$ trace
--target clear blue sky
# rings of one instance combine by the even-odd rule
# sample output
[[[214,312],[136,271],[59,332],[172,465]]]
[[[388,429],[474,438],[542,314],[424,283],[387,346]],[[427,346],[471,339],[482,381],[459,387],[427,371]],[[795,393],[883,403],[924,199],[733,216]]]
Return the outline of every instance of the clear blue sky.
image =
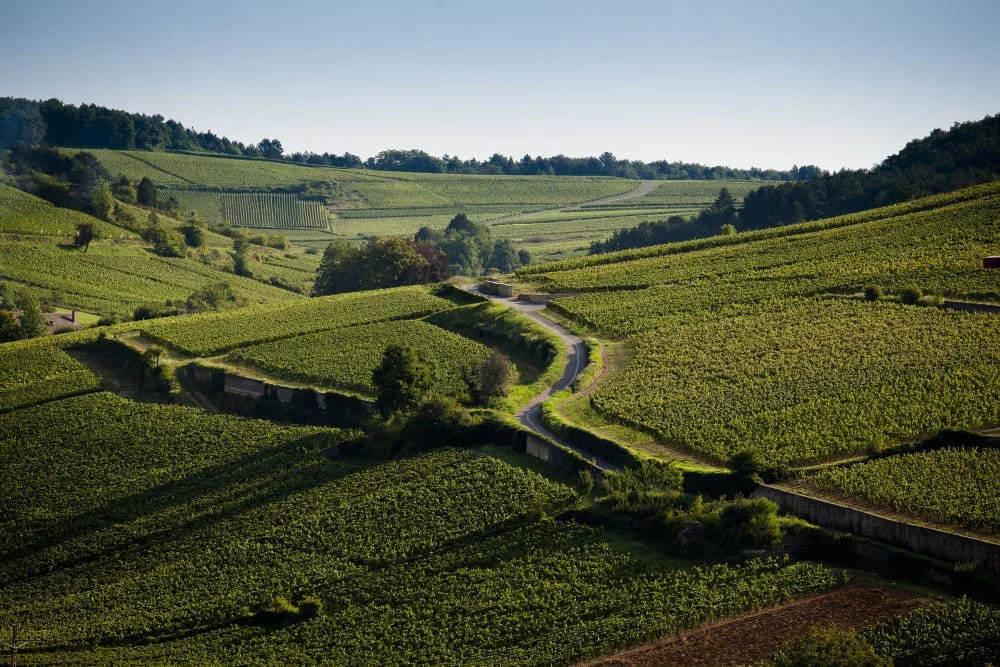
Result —
[[[493,153],[592,155],[608,150],[621,157],[782,168],[811,162],[826,168],[867,167],[932,129],[1000,112],[1000,0],[939,2],[878,0],[753,2],[443,0],[320,2],[130,2],[11,0],[0,7],[0,95],[85,102],[164,116],[246,142],[277,136],[288,150],[349,151],[366,157],[386,148],[421,148],[432,153],[484,158]]]

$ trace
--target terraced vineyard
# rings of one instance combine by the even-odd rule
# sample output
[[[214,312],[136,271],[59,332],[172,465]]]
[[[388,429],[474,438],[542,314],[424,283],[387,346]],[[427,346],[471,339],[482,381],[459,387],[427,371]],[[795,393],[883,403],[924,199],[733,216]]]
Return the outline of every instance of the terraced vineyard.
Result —
[[[245,346],[318,331],[337,329],[355,325],[414,317],[454,307],[452,303],[433,295],[423,285],[390,289],[349,293],[266,307],[255,307],[152,321],[143,324],[141,328],[147,335],[167,345],[196,356],[208,356]]]
[[[46,339],[37,339],[31,341],[0,346],[0,413],[53,399],[93,391],[101,387],[101,380],[81,364]]]
[[[370,380],[372,373],[381,361],[384,349],[390,344],[409,345],[431,366],[434,391],[459,397],[467,391],[461,379],[462,369],[486,357],[490,350],[482,345],[422,321],[405,320],[342,328],[239,349],[227,355],[229,360],[259,368],[277,376],[297,381],[335,387],[371,395],[376,391]]]
[[[136,239],[135,234],[75,210],[55,207],[50,203],[35,196],[0,182],[0,233],[8,234],[71,237],[76,235],[76,225],[83,222],[93,223],[99,230],[103,238],[116,239]]]
[[[829,469],[808,480],[810,485],[849,499],[935,521],[993,534],[1000,533],[1000,487],[996,484],[1000,477],[1000,449],[946,448],[936,450],[904,454],[873,460],[847,467]]]
[[[763,233],[665,246],[599,258],[599,262],[584,259],[521,272],[554,291],[579,291],[584,293],[555,301],[552,308],[573,320],[627,341],[631,359],[625,370],[594,394],[592,404],[603,416],[651,432],[666,444],[721,462],[743,448],[754,448],[774,463],[805,463],[918,438],[943,428],[974,428],[1000,423],[1000,413],[991,398],[997,394],[1000,322],[993,316],[946,312],[938,308],[864,303],[830,295],[855,293],[871,283],[897,294],[910,283],[935,294],[987,300],[1000,298],[994,276],[981,269],[981,258],[1000,242],[994,221],[1000,213],[1000,184],[991,184],[882,211]]]
[[[240,227],[284,229],[327,229],[326,211],[319,202],[302,200],[292,194],[256,193],[225,193],[178,189],[160,189],[160,196],[164,198],[171,197],[175,198],[183,212],[194,211],[202,221],[220,223],[224,222]]]
[[[158,257],[137,246],[92,245],[87,253],[64,249],[55,245],[0,242],[0,280],[9,280],[26,286],[41,298],[47,299],[55,293],[61,305],[97,313],[130,313],[139,306],[148,303],[161,303],[168,299],[184,300],[196,290],[214,282],[228,282],[237,296],[244,298],[250,303],[268,303],[302,298],[296,294],[187,259]]]

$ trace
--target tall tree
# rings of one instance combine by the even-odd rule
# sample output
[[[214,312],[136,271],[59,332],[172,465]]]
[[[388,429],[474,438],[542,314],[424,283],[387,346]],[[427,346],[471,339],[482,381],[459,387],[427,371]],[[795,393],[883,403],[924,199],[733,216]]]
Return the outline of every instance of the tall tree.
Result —
[[[390,345],[384,350],[381,364],[373,371],[372,380],[377,392],[376,406],[384,416],[397,411],[412,409],[426,394],[430,387],[430,371],[428,365],[421,359],[414,349],[408,346]]]

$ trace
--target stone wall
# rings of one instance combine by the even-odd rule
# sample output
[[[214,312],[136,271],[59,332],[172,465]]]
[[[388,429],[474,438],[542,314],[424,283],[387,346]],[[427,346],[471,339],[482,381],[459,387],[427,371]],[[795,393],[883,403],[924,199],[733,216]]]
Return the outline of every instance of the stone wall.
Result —
[[[867,538],[935,558],[955,563],[977,562],[992,570],[1000,572],[1000,545],[928,527],[911,524],[879,516],[868,512],[829,501],[811,497],[773,486],[761,485],[753,493],[753,497],[763,497],[771,500],[784,510],[820,526],[843,532],[848,532]]]

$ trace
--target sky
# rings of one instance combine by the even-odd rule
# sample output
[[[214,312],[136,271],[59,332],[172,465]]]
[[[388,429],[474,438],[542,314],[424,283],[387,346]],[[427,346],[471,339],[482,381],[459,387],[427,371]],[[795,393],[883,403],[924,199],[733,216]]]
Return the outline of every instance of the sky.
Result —
[[[0,4],[0,95],[95,104],[165,117],[244,142],[278,137],[286,151],[349,152],[367,157],[388,148],[419,148],[436,155],[487,158],[491,155],[597,155],[607,150],[621,158],[783,169],[812,163],[827,169],[868,168],[929,131],[1000,112],[1000,0],[869,0],[742,2],[479,0],[212,2],[2,0]]]

